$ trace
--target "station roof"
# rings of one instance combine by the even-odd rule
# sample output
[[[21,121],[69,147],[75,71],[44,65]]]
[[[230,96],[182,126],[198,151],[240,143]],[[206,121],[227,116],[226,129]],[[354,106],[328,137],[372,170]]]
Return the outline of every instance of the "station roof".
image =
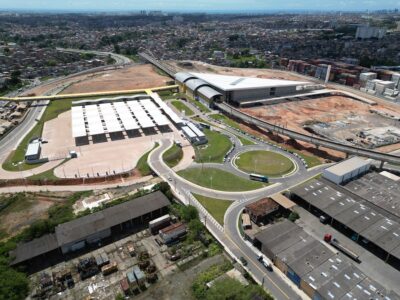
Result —
[[[204,81],[205,80],[197,79],[190,79],[186,82],[186,85],[190,90],[194,91],[203,86],[206,86],[210,84]]]
[[[309,82],[304,82],[284,80],[268,79],[248,77],[233,76],[213,74],[209,73],[190,73],[197,78],[207,82],[209,86],[215,87],[220,90],[227,91],[241,90],[252,89],[259,89],[275,87],[293,86],[297,86],[301,85],[310,84]]]
[[[211,99],[216,96],[222,96],[222,94],[214,89],[208,86],[201,86],[197,91],[203,95],[208,99]]]
[[[180,82],[184,83],[185,82],[189,79],[195,77],[191,74],[186,72],[180,72],[175,74],[175,79]]]

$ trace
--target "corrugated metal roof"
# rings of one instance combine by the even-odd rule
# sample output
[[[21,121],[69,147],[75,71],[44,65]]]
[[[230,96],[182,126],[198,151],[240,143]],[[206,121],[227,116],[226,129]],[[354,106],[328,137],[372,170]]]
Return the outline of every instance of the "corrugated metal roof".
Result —
[[[185,82],[189,79],[191,78],[195,78],[196,77],[191,74],[186,72],[180,72],[175,74],[175,79],[180,82],[184,83]]]
[[[216,96],[222,96],[222,94],[217,91],[216,90],[212,88],[207,86],[203,86],[198,89],[199,94],[200,93],[209,99],[210,99]]]
[[[206,82],[202,80],[198,79],[189,79],[186,83],[186,85],[190,90],[195,91],[199,88],[203,86],[207,86],[210,85]]]

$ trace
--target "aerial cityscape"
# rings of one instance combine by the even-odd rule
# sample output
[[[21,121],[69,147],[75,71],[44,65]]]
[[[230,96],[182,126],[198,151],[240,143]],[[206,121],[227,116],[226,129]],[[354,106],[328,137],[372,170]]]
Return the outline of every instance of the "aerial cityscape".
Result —
[[[332,300],[400,300],[400,4],[397,0],[301,1],[186,1],[58,1],[17,0],[10,2],[0,0],[0,299],[58,299],[289,300],[293,299]]]

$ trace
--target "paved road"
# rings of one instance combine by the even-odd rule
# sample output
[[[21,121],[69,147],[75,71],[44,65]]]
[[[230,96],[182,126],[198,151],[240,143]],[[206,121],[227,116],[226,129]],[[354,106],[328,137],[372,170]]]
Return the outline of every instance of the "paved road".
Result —
[[[132,63],[131,59],[125,56],[118,54],[110,52],[104,52],[92,50],[85,50],[77,49],[63,48],[57,47],[56,50],[62,52],[82,53],[94,54],[98,56],[111,56],[115,61],[115,65],[124,65]]]
[[[171,147],[173,142],[169,140],[162,140],[159,147],[150,153],[148,160],[150,167],[163,179],[171,183],[174,193],[183,203],[194,205],[198,208],[202,219],[206,224],[208,228],[233,256],[237,258],[244,256],[248,262],[248,269],[259,282],[264,282],[265,285],[277,299],[298,299],[300,297],[286,279],[281,277],[279,272],[268,272],[256,258],[252,250],[244,242],[237,228],[239,215],[245,205],[264,197],[281,191],[291,187],[311,178],[320,173],[324,166],[312,170],[305,173],[297,173],[296,175],[281,180],[281,182],[271,186],[257,190],[245,192],[227,192],[217,191],[201,187],[186,180],[174,173],[162,160],[162,154]],[[230,200],[234,202],[228,211],[225,217],[225,227],[220,226],[196,200],[191,194],[194,193],[200,194],[205,196]]]

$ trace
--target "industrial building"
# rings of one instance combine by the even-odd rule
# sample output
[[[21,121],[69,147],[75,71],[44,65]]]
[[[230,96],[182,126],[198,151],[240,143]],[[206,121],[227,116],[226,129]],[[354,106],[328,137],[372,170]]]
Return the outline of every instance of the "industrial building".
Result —
[[[258,225],[262,223],[262,224],[266,224],[274,215],[279,209],[281,207],[276,202],[269,198],[265,198],[257,201],[250,204],[246,205],[245,209],[251,220]]]
[[[400,218],[396,215],[400,213],[400,208],[398,204],[391,209],[381,203],[387,204],[391,202],[386,202],[381,199],[375,199],[373,194],[369,194],[364,191],[357,191],[359,195],[355,194],[348,188],[334,184],[326,180],[323,179],[319,180],[313,180],[290,190],[292,200],[293,200],[317,216],[325,216],[329,224],[395,268],[400,270]],[[359,189],[363,189],[360,185],[357,189],[355,186],[353,191]],[[381,191],[386,188],[383,184]]]
[[[49,234],[25,243],[19,244],[15,250],[10,255],[15,258],[11,265],[24,264],[43,266],[41,265],[52,264],[52,259],[56,262],[66,254],[83,249],[86,247],[93,247],[108,239],[112,239],[120,233],[144,226],[152,220],[164,215],[167,211],[170,202],[163,193],[158,191],[153,193],[110,207],[98,212],[58,225],[55,229],[55,233]]]
[[[255,236],[255,246],[260,248],[263,253],[293,282],[307,294],[312,299],[318,300],[323,299],[339,299],[343,300],[360,299],[375,299],[398,300],[400,296],[393,292],[386,289],[380,284],[364,274],[355,266],[351,263],[349,259],[341,254],[335,253],[326,246],[312,237],[295,224],[287,220],[269,226]]]
[[[176,82],[179,86],[181,91],[196,99],[205,101],[209,103],[223,101],[240,106],[254,104],[254,103],[272,98],[295,95],[300,93],[304,93],[315,89],[315,85],[308,82],[304,82],[246,77],[221,75],[216,74],[196,73],[186,73],[182,72],[175,75]]]
[[[370,162],[358,157],[353,157],[328,168],[323,171],[323,177],[337,184],[341,184],[349,181],[359,176],[364,174],[369,171],[370,167]]]

